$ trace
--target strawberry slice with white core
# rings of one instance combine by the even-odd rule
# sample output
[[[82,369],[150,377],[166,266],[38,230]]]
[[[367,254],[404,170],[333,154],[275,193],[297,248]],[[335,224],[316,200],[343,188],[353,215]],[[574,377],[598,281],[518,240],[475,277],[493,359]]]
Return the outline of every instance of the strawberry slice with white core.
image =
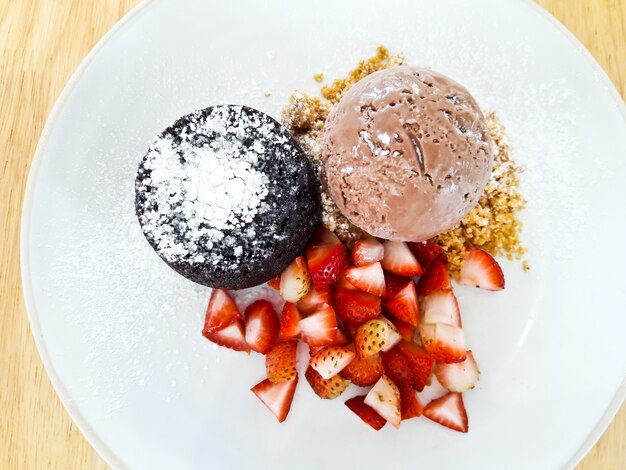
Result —
[[[484,250],[472,247],[468,247],[469,254],[465,260],[459,275],[459,282],[462,284],[476,287],[488,290],[495,291],[504,289],[505,285],[504,275],[500,266],[491,255]]]
[[[336,339],[338,329],[336,316],[332,307],[327,304],[321,304],[316,312],[309,316],[301,320],[299,324],[303,340],[310,346],[323,346],[333,344]]]
[[[250,352],[250,348],[245,339],[244,324],[240,318],[238,318],[229,325],[213,333],[207,332],[202,334],[210,341],[218,345],[223,346],[238,351]]]
[[[474,388],[480,373],[477,367],[475,360],[471,351],[467,351],[467,356],[465,361],[451,364],[439,363],[435,366],[435,374],[439,383],[451,392],[463,392]]]
[[[437,362],[451,363],[464,361],[466,357],[465,337],[462,329],[457,327],[441,323],[434,324],[420,324],[419,329],[421,340],[424,348]]]
[[[330,291],[327,290],[323,291],[318,290],[312,286],[307,295],[298,301],[297,306],[298,310],[305,316],[309,315],[317,310],[318,306],[323,303],[330,304],[331,300]]]
[[[457,299],[452,290],[437,290],[430,293],[423,298],[422,303],[423,314],[422,323],[431,324],[442,323],[458,327],[462,327],[460,312]]]
[[[375,262],[367,265],[349,268],[345,270],[344,274],[347,280],[354,286],[363,291],[380,297],[384,295],[385,291],[385,280],[383,270],[379,262]]]
[[[419,263],[406,244],[406,243],[398,241],[387,241],[384,245],[384,256],[381,262],[382,267],[387,271],[401,276],[410,277],[417,276],[423,273],[423,270]]]
[[[398,388],[387,376],[383,375],[366,396],[364,402],[369,406],[388,422],[396,428],[399,428],[401,419],[400,404],[400,393]]]
[[[203,335],[205,336],[210,333],[213,333],[231,324],[236,319],[240,317],[240,313],[234,301],[228,292],[222,289],[215,288],[212,292],[206,313],[205,322],[203,330]]]
[[[355,357],[354,351],[344,347],[332,346],[324,348],[313,355],[310,361],[310,366],[320,374],[323,379],[329,379],[333,377],[347,366]]]
[[[306,261],[301,255],[293,261],[281,274],[280,279],[280,294],[284,300],[294,303],[303,298],[308,293],[311,286],[311,276],[308,269]]]
[[[341,242],[334,233],[323,227],[319,227],[316,231],[313,242],[306,249],[305,254],[314,285],[319,290],[324,290],[334,283],[345,267],[347,260],[347,249]]]
[[[251,390],[272,412],[277,418],[279,422],[283,422],[286,418],[290,410],[298,379],[297,378],[290,381],[284,382],[274,383],[267,379],[254,386]]]
[[[464,433],[468,431],[468,419],[461,394],[452,392],[430,402],[423,410],[423,415],[429,419],[451,429]]]
[[[280,327],[279,320],[270,302],[260,298],[245,309],[245,339],[251,349],[262,354],[266,354],[272,347],[276,341]]]
[[[360,266],[381,261],[384,256],[384,246],[374,238],[365,238],[357,241],[352,250],[352,258],[353,262],[356,266]]]

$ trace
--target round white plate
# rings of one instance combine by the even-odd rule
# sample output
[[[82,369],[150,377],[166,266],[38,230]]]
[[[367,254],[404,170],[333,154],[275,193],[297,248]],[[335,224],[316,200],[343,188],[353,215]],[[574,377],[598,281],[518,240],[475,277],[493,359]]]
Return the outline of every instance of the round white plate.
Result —
[[[623,268],[626,261],[626,184],[626,126],[624,106],[605,75],[580,44],[556,22],[528,1],[451,0],[391,1],[255,1],[223,2],[156,0],[141,4],[105,37],[76,72],[47,123],[33,163],[23,214],[22,261],[24,292],[33,332],[48,373],[69,413],[101,455],[113,465],[140,468],[381,468],[557,468],[574,465],[600,434],[625,396],[626,324]],[[424,419],[409,420],[397,432],[390,426],[374,433],[342,405],[356,389],[333,401],[318,400],[302,379],[287,421],[281,426],[248,389],[264,377],[263,358],[215,348],[200,335],[209,290],[188,282],[166,266],[151,250],[136,223],[133,207],[135,169],[151,138],[182,114],[217,103],[242,103],[277,116],[293,89],[319,90],[311,75],[340,76],[382,44],[405,55],[410,63],[434,68],[468,86],[485,110],[495,110],[507,128],[515,159],[526,167],[522,188],[528,200],[524,236],[532,271],[524,274],[519,263],[503,262],[508,289],[496,294],[458,287],[468,342],[483,372],[477,388],[464,395],[471,425],[468,434],[455,433]]]

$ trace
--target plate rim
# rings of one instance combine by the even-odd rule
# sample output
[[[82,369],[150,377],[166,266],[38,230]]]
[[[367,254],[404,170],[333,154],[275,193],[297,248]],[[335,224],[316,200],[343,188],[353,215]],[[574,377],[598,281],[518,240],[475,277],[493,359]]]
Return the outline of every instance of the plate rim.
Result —
[[[44,154],[51,134],[57,123],[58,118],[67,103],[68,99],[94,59],[113,37],[151,7],[158,0],[142,0],[109,29],[82,60],[64,87],[47,118],[32,158],[24,193],[20,224],[20,261],[22,296],[31,331],[38,353],[52,385],[65,410],[86,440],[104,461],[113,468],[127,468],[122,458],[113,452],[96,431],[72,403],[72,398],[56,371],[44,341],[38,314],[35,307],[30,269],[30,257],[28,249],[28,243],[34,191]],[[518,0],[558,31],[576,48],[577,52],[599,76],[599,80],[613,99],[626,124],[626,105],[615,85],[595,58],[576,36],[549,12],[532,0]],[[564,465],[562,469],[572,469],[577,465],[596,443],[608,427],[626,398],[626,375],[625,375],[603,414],[574,453]]]

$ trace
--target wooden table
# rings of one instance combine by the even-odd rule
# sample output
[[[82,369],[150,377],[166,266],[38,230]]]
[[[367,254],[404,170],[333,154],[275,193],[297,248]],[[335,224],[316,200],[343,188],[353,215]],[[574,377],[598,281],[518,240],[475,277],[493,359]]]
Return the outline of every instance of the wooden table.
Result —
[[[19,227],[22,197],[31,160],[39,136],[48,114],[62,89],[82,59],[107,30],[139,0],[0,0],[0,150],[0,319],[0,469],[27,468],[107,468],[68,417],[50,384],[34,345],[21,296],[19,265]],[[626,98],[626,0],[538,0],[541,4],[566,25],[586,46],[609,74],[622,96]],[[579,466],[580,470],[626,468],[626,405],[621,410],[607,432]]]

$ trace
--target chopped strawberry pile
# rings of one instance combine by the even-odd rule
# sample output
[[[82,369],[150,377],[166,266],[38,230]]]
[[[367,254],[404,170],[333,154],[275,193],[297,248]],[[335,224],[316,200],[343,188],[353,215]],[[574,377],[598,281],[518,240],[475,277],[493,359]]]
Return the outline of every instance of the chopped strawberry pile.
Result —
[[[366,394],[352,397],[345,401],[346,407],[377,431],[388,422],[397,429],[403,420],[422,417],[459,432],[468,432],[468,419],[461,394],[474,388],[479,378],[479,369],[472,353],[467,348],[458,301],[448,272],[446,256],[441,248],[429,242],[380,241],[370,238],[358,241],[350,252],[331,231],[319,227],[304,254],[293,261],[280,275],[268,282],[285,300],[280,316],[268,300],[259,299],[250,304],[242,314],[230,294],[220,289],[213,290],[206,313],[203,334],[209,341],[236,351],[255,352],[265,355],[266,377],[251,389],[281,423],[289,413],[298,382],[298,370],[303,368],[306,381],[316,395],[324,399],[334,399],[342,395],[350,385],[369,388]],[[459,275],[459,283],[490,290],[504,289],[504,274],[494,258],[483,250],[469,246],[469,256]],[[449,392],[423,406],[419,394],[434,381]],[[299,344],[309,351],[306,367],[298,367]]]

